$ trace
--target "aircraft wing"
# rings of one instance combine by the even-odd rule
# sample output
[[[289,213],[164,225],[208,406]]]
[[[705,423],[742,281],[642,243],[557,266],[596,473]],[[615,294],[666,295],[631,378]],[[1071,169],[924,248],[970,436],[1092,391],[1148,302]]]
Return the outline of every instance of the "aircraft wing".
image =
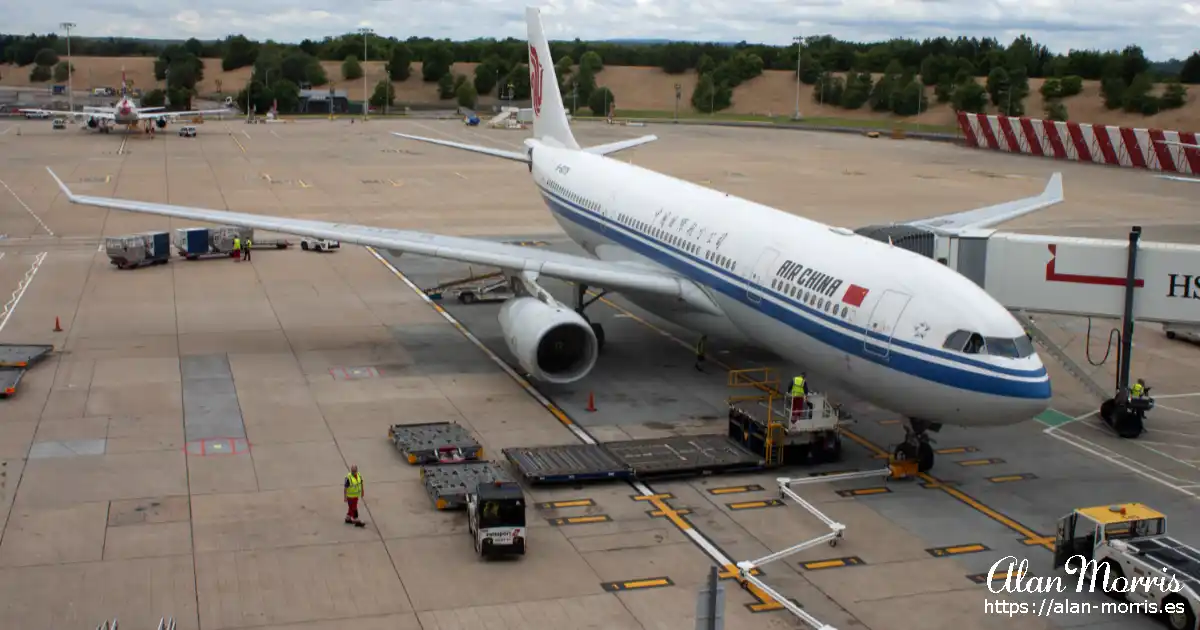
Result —
[[[200,222],[247,227],[286,234],[328,239],[384,249],[395,255],[407,253],[499,268],[511,271],[524,271],[616,291],[631,291],[674,297],[703,312],[719,314],[720,310],[704,292],[689,280],[666,272],[630,263],[625,264],[602,261],[564,253],[491,241],[344,223],[306,220],[74,194],[48,166],[48,171],[71,203],[148,214],[195,220]]]
[[[165,111],[155,112],[148,112],[144,110],[139,110],[138,115],[139,119],[156,119],[171,116],[176,116],[180,117],[224,114],[233,113],[234,110],[226,108],[227,109],[186,111],[174,112]]]
[[[26,108],[18,110],[21,113],[43,113],[55,116],[69,117],[80,117],[113,118],[112,113],[102,112],[80,111],[67,111],[51,110],[36,108]]]
[[[1054,173],[1041,194],[1035,196],[986,207],[907,222],[902,224],[926,229],[945,234],[953,234],[964,230],[988,228],[1063,202],[1062,173]]]

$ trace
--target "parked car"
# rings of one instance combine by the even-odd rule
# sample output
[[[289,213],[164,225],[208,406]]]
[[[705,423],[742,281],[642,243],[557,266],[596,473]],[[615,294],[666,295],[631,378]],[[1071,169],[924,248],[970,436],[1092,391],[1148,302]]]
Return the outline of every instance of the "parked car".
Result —
[[[1193,342],[1200,343],[1200,326],[1190,324],[1178,323],[1164,323],[1163,328],[1165,335],[1170,339],[1181,339]]]
[[[180,128],[179,133],[180,137],[196,137],[197,133],[197,130],[195,126],[185,126]]]
[[[63,118],[57,118],[53,120],[52,127],[55,130],[59,130],[66,129],[66,120]]]

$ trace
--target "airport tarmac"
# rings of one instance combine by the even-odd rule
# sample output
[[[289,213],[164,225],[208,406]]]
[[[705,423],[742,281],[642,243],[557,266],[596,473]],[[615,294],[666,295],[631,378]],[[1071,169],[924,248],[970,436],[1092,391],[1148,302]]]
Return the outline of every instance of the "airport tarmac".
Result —
[[[214,259],[118,272],[99,250],[100,236],[186,226],[183,222],[67,205],[42,167],[51,165],[76,192],[530,242],[530,246],[570,250],[519,165],[390,138],[389,129],[513,148],[524,134],[430,121],[349,122],[344,120],[264,125],[205,123],[196,138],[99,135],[20,122],[21,134],[0,133],[0,294],[13,292],[16,308],[0,324],[0,343],[54,343],[59,352],[29,373],[17,396],[0,402],[0,503],[7,515],[0,545],[0,627],[90,627],[115,615],[125,627],[152,627],[162,615],[175,615],[182,628],[273,628],[402,627],[692,628],[695,594],[713,560],[689,536],[699,535],[733,561],[757,558],[825,532],[818,522],[793,504],[773,505],[775,472],[650,484],[668,499],[637,500],[638,490],[619,483],[530,490],[530,554],[516,562],[482,564],[474,558],[462,515],[436,512],[385,436],[389,424],[453,420],[470,428],[494,457],[505,447],[570,443],[576,436],[402,279],[421,287],[467,274],[462,266],[406,256],[385,266],[368,250],[352,246],[333,254],[261,250],[250,263]],[[1192,543],[1200,508],[1186,486],[1198,481],[1195,426],[1183,412],[1169,421],[1178,462],[1087,428],[1088,419],[1056,427],[1062,439],[1044,436],[1045,422],[987,431],[942,431],[938,466],[925,481],[815,485],[800,492],[848,528],[845,541],[763,567],[767,583],[838,628],[1008,628],[1013,619],[984,613],[985,587],[971,581],[1005,553],[1030,558],[1034,575],[1049,573],[1047,542],[1059,514],[1083,505],[1142,500],[1169,513],[1173,532]],[[1065,233],[1128,221],[1173,234],[1197,204],[1188,188],[1138,173],[972,151],[938,144],[811,133],[666,126],[627,128],[581,123],[576,131],[585,145],[656,132],[662,140],[620,157],[740,195],[848,227],[970,208],[1036,192],[1053,169],[1064,171],[1068,202],[1015,224],[1017,228]],[[724,432],[725,374],[714,361],[703,375],[692,368],[691,338],[614,298],[590,307],[589,314],[606,325],[607,347],[592,377],[571,387],[540,387],[569,418],[598,440]],[[874,456],[900,437],[895,418],[861,403],[843,401],[856,415],[844,462],[825,471],[883,467]],[[1188,394],[1184,371],[1200,349],[1143,335],[1136,340],[1158,353],[1136,365],[1161,395]],[[740,628],[802,627],[796,619],[727,581],[727,625]],[[501,358],[494,305],[445,304],[445,311]],[[367,478],[366,530],[341,524],[340,480],[353,462]],[[1021,620],[1026,627],[1153,628],[1148,618],[1074,615]],[[1050,359],[1057,408],[1072,418],[1090,410],[1082,393]],[[710,353],[731,368],[780,364],[768,354],[710,344]],[[1195,398],[1178,397],[1169,405],[1188,412]],[[1149,469],[1174,471],[1164,486]],[[549,281],[546,288],[565,298],[566,285]],[[591,391],[598,411],[584,411]]]

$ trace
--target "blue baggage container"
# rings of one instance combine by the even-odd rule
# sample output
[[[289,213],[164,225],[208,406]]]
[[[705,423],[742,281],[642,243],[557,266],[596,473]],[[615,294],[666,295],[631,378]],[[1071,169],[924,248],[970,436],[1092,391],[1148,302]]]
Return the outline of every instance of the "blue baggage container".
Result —
[[[170,254],[170,236],[168,232],[151,232],[146,234],[150,237],[149,242],[151,247],[147,257],[156,260],[169,258]]]
[[[181,255],[188,256],[208,254],[210,250],[210,240],[208,228],[182,228],[176,230],[175,244]]]

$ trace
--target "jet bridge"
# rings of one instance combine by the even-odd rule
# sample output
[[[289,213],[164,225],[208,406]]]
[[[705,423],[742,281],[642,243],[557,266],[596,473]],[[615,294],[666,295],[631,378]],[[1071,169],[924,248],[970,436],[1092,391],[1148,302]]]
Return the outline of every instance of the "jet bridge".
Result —
[[[1130,241],[1011,233],[994,230],[970,230],[950,236],[908,225],[861,227],[856,233],[931,257],[961,272],[1011,310],[1083,316],[1123,318]],[[1133,307],[1133,319],[1148,322],[1200,324],[1200,245],[1138,242]]]
[[[1011,310],[1092,317],[1116,318],[1122,321],[1116,394],[1102,403],[1099,416],[1123,438],[1138,437],[1144,430],[1144,413],[1155,406],[1151,397],[1130,398],[1129,381],[1134,320],[1188,327],[1200,327],[1200,245],[1140,242],[1141,228],[1134,226],[1127,241],[1119,240],[1009,233],[989,229],[964,231],[948,234],[909,225],[860,227],[857,233],[938,260],[966,276]],[[1037,339],[1089,385],[1094,384],[1071,366],[1073,362],[1039,335]],[[1102,398],[1108,395],[1097,385]]]

